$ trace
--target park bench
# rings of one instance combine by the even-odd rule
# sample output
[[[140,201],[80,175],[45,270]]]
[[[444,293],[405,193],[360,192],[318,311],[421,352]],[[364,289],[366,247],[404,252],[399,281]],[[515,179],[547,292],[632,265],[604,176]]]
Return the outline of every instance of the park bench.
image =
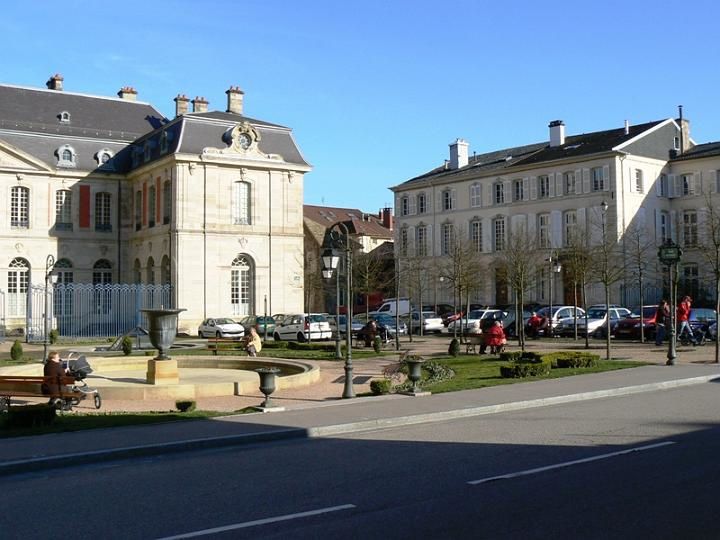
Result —
[[[76,384],[77,380],[74,376],[69,375],[52,377],[38,376],[0,376],[0,411],[8,410],[12,398],[22,397],[43,398],[47,399],[57,407],[66,410],[70,410],[89,395],[93,393],[95,407],[99,409],[101,405],[101,399],[97,390],[86,390]],[[57,390],[43,392],[43,384],[56,388]]]
[[[466,354],[470,354],[471,352],[476,354],[478,352],[477,348],[479,345],[482,349],[483,339],[483,335],[475,333],[466,333],[461,336],[466,348]]]
[[[208,350],[213,352],[213,355],[217,355],[218,351],[225,350],[246,350],[247,344],[244,340],[240,340],[217,338],[212,338],[214,339],[208,340],[207,347]]]

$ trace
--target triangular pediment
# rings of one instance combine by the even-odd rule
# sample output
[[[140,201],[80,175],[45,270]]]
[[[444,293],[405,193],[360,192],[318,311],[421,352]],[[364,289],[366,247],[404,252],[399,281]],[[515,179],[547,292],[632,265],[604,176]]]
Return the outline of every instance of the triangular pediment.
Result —
[[[42,161],[12,145],[0,139],[0,171],[5,170],[9,170],[14,172],[19,171],[49,171],[53,169]]]

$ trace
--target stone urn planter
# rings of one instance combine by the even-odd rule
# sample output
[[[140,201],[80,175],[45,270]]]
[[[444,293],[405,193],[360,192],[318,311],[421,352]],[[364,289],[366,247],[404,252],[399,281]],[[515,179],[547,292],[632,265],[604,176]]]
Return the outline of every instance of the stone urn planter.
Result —
[[[408,366],[408,380],[412,382],[412,387],[409,393],[418,394],[421,392],[420,383],[422,376],[422,365],[425,361],[422,357],[416,356],[407,356],[404,360]]]
[[[178,319],[178,314],[186,309],[144,309],[140,311],[146,314],[148,321],[148,327],[149,338],[152,344],[158,351],[158,356],[148,361],[148,368],[145,380],[150,384],[178,384],[179,380],[177,365],[177,361],[171,359],[167,353],[174,342],[177,333]]]
[[[269,397],[276,389],[275,380],[276,376],[280,371],[280,369],[275,367],[261,367],[254,370],[259,374],[260,380],[260,386],[259,388],[265,397],[264,401],[260,406],[261,409],[275,408]]]

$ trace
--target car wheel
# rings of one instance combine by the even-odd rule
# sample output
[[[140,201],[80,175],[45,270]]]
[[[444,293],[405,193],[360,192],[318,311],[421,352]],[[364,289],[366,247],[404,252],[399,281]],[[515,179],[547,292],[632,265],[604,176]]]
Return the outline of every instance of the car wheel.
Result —
[[[204,336],[203,332],[199,331],[198,332],[198,336],[199,338],[203,338]]]
[[[281,339],[280,335],[276,332],[275,334],[274,332],[273,339],[276,341],[281,341]]]
[[[304,334],[300,332],[298,332],[297,336],[298,342],[302,343],[306,341],[306,338]]]
[[[219,332],[216,332],[215,337],[218,339],[222,338],[222,336],[221,332],[217,331]]]

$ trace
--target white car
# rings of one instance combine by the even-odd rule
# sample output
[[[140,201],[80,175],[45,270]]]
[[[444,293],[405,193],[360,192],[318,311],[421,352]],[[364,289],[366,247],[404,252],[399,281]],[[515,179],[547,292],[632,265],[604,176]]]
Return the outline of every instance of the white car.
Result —
[[[198,326],[198,337],[208,337],[225,338],[238,339],[243,337],[245,332],[242,325],[229,318],[207,318]]]
[[[332,338],[332,331],[329,322],[324,314],[295,314],[286,316],[282,321],[276,324],[273,336],[276,341],[287,340],[296,340],[300,342],[319,340],[328,340]]]
[[[587,318],[587,333],[591,336],[602,337],[606,337],[607,321],[607,311],[604,305],[588,307]],[[553,331],[558,335],[565,336],[570,336],[574,335],[575,329],[575,320],[572,316],[559,320]],[[630,315],[631,311],[627,308],[611,306],[610,311],[611,334],[615,326],[619,320]],[[577,323],[578,335],[583,335],[586,331],[586,324],[585,317],[583,316],[577,319]]]
[[[434,333],[441,333],[444,329],[444,325],[441,317],[440,317],[433,311],[422,311],[422,324],[423,334]],[[410,314],[409,323],[410,331],[416,334],[420,334],[421,322],[421,313],[416,311]]]
[[[493,321],[498,320],[502,321],[507,315],[507,313],[498,309],[481,309],[470,311],[467,317],[450,322],[447,327],[447,332],[453,334],[457,330],[458,333],[465,331],[473,326],[475,322],[479,322],[482,329],[486,329]]]

